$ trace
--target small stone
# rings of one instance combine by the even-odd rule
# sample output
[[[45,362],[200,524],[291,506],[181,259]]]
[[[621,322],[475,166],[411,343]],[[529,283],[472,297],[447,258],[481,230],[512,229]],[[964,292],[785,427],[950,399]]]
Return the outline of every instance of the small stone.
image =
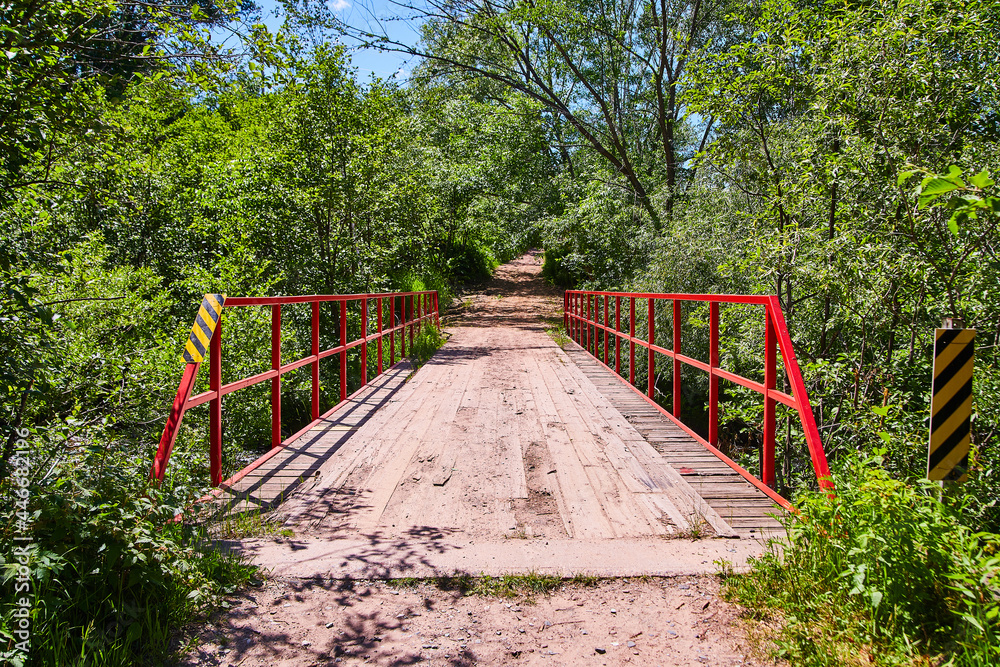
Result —
[[[501,635],[502,633],[499,629],[496,633],[497,635]]]
[[[523,634],[524,632],[525,634],[525,629],[523,628],[518,628],[518,632]]]
[[[308,641],[303,641],[301,645],[304,647],[307,647],[312,645],[312,642]]]
[[[606,653],[606,649],[602,647],[598,647],[596,648],[595,649],[596,653],[601,654],[603,654],[602,655]]]
[[[617,610],[613,608],[611,610],[610,608],[610,613],[615,614],[617,613]]]
[[[633,641],[629,641],[625,644],[630,648],[634,648],[636,645],[637,644]]]
[[[611,645],[616,647],[620,645],[619,644],[618,642],[612,642]]]
[[[587,635],[590,633],[586,630],[583,630],[582,633],[583,635]]]
[[[681,590],[689,590],[690,588],[691,587],[687,584],[681,584],[677,587]]]
[[[544,623],[545,627],[550,627],[552,626],[552,622],[548,620],[547,619]]]

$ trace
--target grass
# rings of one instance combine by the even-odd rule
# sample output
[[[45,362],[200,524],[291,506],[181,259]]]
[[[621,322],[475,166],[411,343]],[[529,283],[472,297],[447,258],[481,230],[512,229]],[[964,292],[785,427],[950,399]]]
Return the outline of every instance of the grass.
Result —
[[[409,350],[409,356],[417,369],[429,361],[436,351],[446,342],[446,338],[436,326],[428,325],[423,327],[420,332],[414,340],[412,345]]]
[[[483,575],[475,576],[464,573],[427,579],[403,578],[390,580],[386,583],[391,587],[402,589],[412,589],[423,583],[429,583],[440,590],[457,592],[464,596],[474,595],[487,597],[520,598],[529,602],[535,595],[552,593],[565,583],[560,577],[532,572],[521,575],[503,575],[497,576]]]
[[[207,526],[207,532],[215,539],[242,539],[273,536],[294,537],[294,531],[289,528],[283,528],[282,523],[271,518],[259,511],[253,511],[232,515],[227,515],[212,522]]]
[[[796,499],[801,516],[786,519],[787,539],[752,561],[750,571],[742,575],[724,567],[724,596],[742,604],[766,631],[752,634],[777,658],[805,667],[841,665],[950,665],[954,667],[986,667],[1000,662],[1000,536],[971,530],[960,522],[961,495],[941,501],[939,486],[926,481],[909,484],[890,478],[877,460],[851,464],[837,479],[837,498],[832,500],[819,493]]]
[[[565,349],[565,348],[572,340],[559,328],[552,327],[547,329],[546,332],[553,340],[556,344]]]

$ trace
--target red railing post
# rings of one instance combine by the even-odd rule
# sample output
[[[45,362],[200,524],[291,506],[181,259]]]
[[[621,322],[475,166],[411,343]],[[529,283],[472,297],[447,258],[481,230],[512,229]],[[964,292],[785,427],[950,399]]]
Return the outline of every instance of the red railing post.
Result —
[[[677,355],[681,354],[681,302],[675,298],[673,301],[673,353],[674,351],[672,377],[673,375],[673,415],[679,419],[681,415],[681,362]]]
[[[210,391],[215,392],[215,396],[210,402],[210,477],[212,486],[218,486],[222,480],[222,417],[221,413],[222,403],[221,388],[222,384],[221,369],[221,342],[223,319],[220,314],[210,345],[210,358],[209,383]]]
[[[340,338],[339,345],[344,348],[341,352],[340,357],[340,402],[346,400],[347,396],[347,352],[346,348],[347,342],[347,303],[346,299],[340,299],[340,321],[339,332]]]
[[[581,292],[576,295],[577,301],[576,312],[577,310],[577,320],[576,324],[577,334],[577,343],[584,347],[586,350],[585,341],[584,319],[585,313],[585,297]]]
[[[597,295],[593,295],[589,319],[593,334],[592,338],[593,340],[593,356],[599,359],[599,330],[597,325],[599,316],[599,304]]]
[[[571,298],[572,311],[573,315],[571,319],[571,337],[575,342],[579,343],[579,322],[580,310],[579,312],[580,296],[578,293],[574,293]]]
[[[777,373],[776,366],[776,341],[774,326],[767,308],[765,307],[766,328],[765,333],[765,365],[763,433],[761,482],[773,489],[775,485],[775,434],[776,424],[775,413],[776,401],[769,393],[776,388]]]
[[[378,336],[377,341],[377,350],[378,358],[377,371],[379,375],[383,373],[383,301],[382,297],[377,297],[377,332]]]
[[[718,407],[719,377],[715,374],[715,370],[719,365],[719,302],[711,302],[710,306],[709,377],[709,401],[708,412],[709,422],[708,426],[709,436],[709,443],[713,446],[718,446]]]
[[[162,482],[172,449],[175,443],[181,421],[186,410],[186,404],[191,395],[201,363],[185,363],[185,369],[161,438],[151,471],[151,478]]]
[[[311,305],[311,351],[315,359],[311,364],[311,411],[312,419],[315,420],[319,418],[320,410],[320,370],[319,363],[320,341],[319,331],[320,325],[320,302],[313,302]]]
[[[569,316],[568,312],[569,302],[569,295],[568,291],[564,291],[563,309],[564,311],[564,329],[569,336]]]
[[[367,365],[368,357],[367,353],[368,323],[368,299],[364,297],[361,301],[362,306],[361,319],[362,342],[361,347],[361,378],[362,385],[367,384]]]
[[[621,338],[620,334],[621,328],[621,297],[616,295],[616,308],[615,339],[615,357],[616,363],[615,368],[616,374],[620,374],[620,361],[621,353],[620,346]]]
[[[440,313],[439,296],[439,292],[435,290],[434,295],[435,323],[440,330]]]
[[[604,332],[604,364],[607,366],[609,362],[609,333],[608,329],[609,313],[609,299],[607,295],[604,295],[603,299],[604,307],[604,316],[603,320]]]
[[[402,295],[399,299],[399,317],[398,321],[399,333],[399,358],[402,359],[406,357],[406,318],[403,316],[406,311],[406,297]],[[393,312],[393,319],[396,319],[396,314],[394,309]]]
[[[767,310],[774,323],[775,332],[778,339],[786,375],[789,381],[803,428],[803,432],[820,488],[831,492],[831,498],[834,487],[825,454],[809,399],[781,308],[778,296],[769,296]]]
[[[648,368],[647,394],[649,398],[654,399],[655,381],[655,362],[653,345],[655,341],[655,313],[654,306],[655,300],[651,297],[647,299],[648,305],[648,356],[647,360]]]
[[[630,304],[629,323],[630,321],[629,332],[630,337],[629,346],[629,381],[631,385],[635,386],[635,332],[636,315],[635,308],[635,297],[629,297]]]
[[[418,294],[413,296],[414,302],[414,315],[416,336],[419,337],[423,327],[422,317],[423,313],[422,307],[423,303],[423,294]]]
[[[409,343],[412,350],[414,340],[414,328],[413,324],[414,314],[414,295],[410,294],[409,307],[407,312],[404,316],[407,323],[407,327],[409,338]],[[404,304],[407,302],[404,296]]]
[[[271,379],[270,395],[271,401],[271,447],[278,447],[281,443],[281,379],[280,374]],[[271,305],[271,369],[280,371],[281,363],[281,304]]]

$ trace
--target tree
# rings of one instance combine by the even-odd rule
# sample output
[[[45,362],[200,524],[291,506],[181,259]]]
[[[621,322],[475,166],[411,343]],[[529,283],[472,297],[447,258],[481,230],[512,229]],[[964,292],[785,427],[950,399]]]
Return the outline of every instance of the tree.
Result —
[[[629,0],[595,3],[574,0],[504,1],[460,0],[456,2],[432,1],[421,5],[402,3],[398,6],[422,21],[422,44],[410,45],[381,33],[340,25],[341,32],[367,44],[424,58],[430,63],[429,70],[494,81],[536,100],[553,114],[552,123],[561,148],[578,143],[597,153],[630,191],[656,228],[661,224],[661,211],[653,202],[652,192],[662,185],[666,189],[664,213],[669,217],[678,186],[686,137],[678,129],[686,117],[681,94],[691,52],[708,44],[726,7],[720,0],[696,0],[673,2],[661,0],[639,3]]]

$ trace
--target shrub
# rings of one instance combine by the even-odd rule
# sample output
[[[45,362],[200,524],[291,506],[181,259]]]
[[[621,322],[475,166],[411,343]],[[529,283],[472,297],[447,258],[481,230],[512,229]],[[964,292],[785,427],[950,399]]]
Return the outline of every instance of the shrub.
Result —
[[[816,492],[798,497],[799,516],[786,521],[787,537],[759,559],[752,560],[750,573],[726,577],[727,594],[752,608],[776,611],[783,628],[775,641],[782,656],[797,665],[868,664],[906,664],[925,656],[952,656],[954,666],[992,665],[1000,662],[1000,581],[994,579],[1000,569],[1000,535],[972,531],[959,520],[964,496],[941,499],[942,488],[926,479],[912,485],[889,477],[879,456],[864,463],[853,461],[836,476],[837,496],[832,500]]]
[[[44,665],[102,664],[107,665],[163,664],[172,630],[217,603],[220,596],[247,582],[256,570],[237,557],[205,547],[204,532],[171,519],[199,495],[195,490],[174,489],[171,493],[128,485],[103,484],[74,470],[32,487],[32,539],[27,556],[32,598],[29,664]],[[0,659],[16,664],[23,653],[14,651],[14,586],[10,585],[17,574],[11,516],[4,510],[0,555],[4,583],[3,612],[0,621]],[[85,462],[78,469],[91,469]]]
[[[446,339],[435,325],[428,325],[423,327],[415,339],[409,350],[409,355],[413,361],[417,368],[425,364],[446,341]]]

